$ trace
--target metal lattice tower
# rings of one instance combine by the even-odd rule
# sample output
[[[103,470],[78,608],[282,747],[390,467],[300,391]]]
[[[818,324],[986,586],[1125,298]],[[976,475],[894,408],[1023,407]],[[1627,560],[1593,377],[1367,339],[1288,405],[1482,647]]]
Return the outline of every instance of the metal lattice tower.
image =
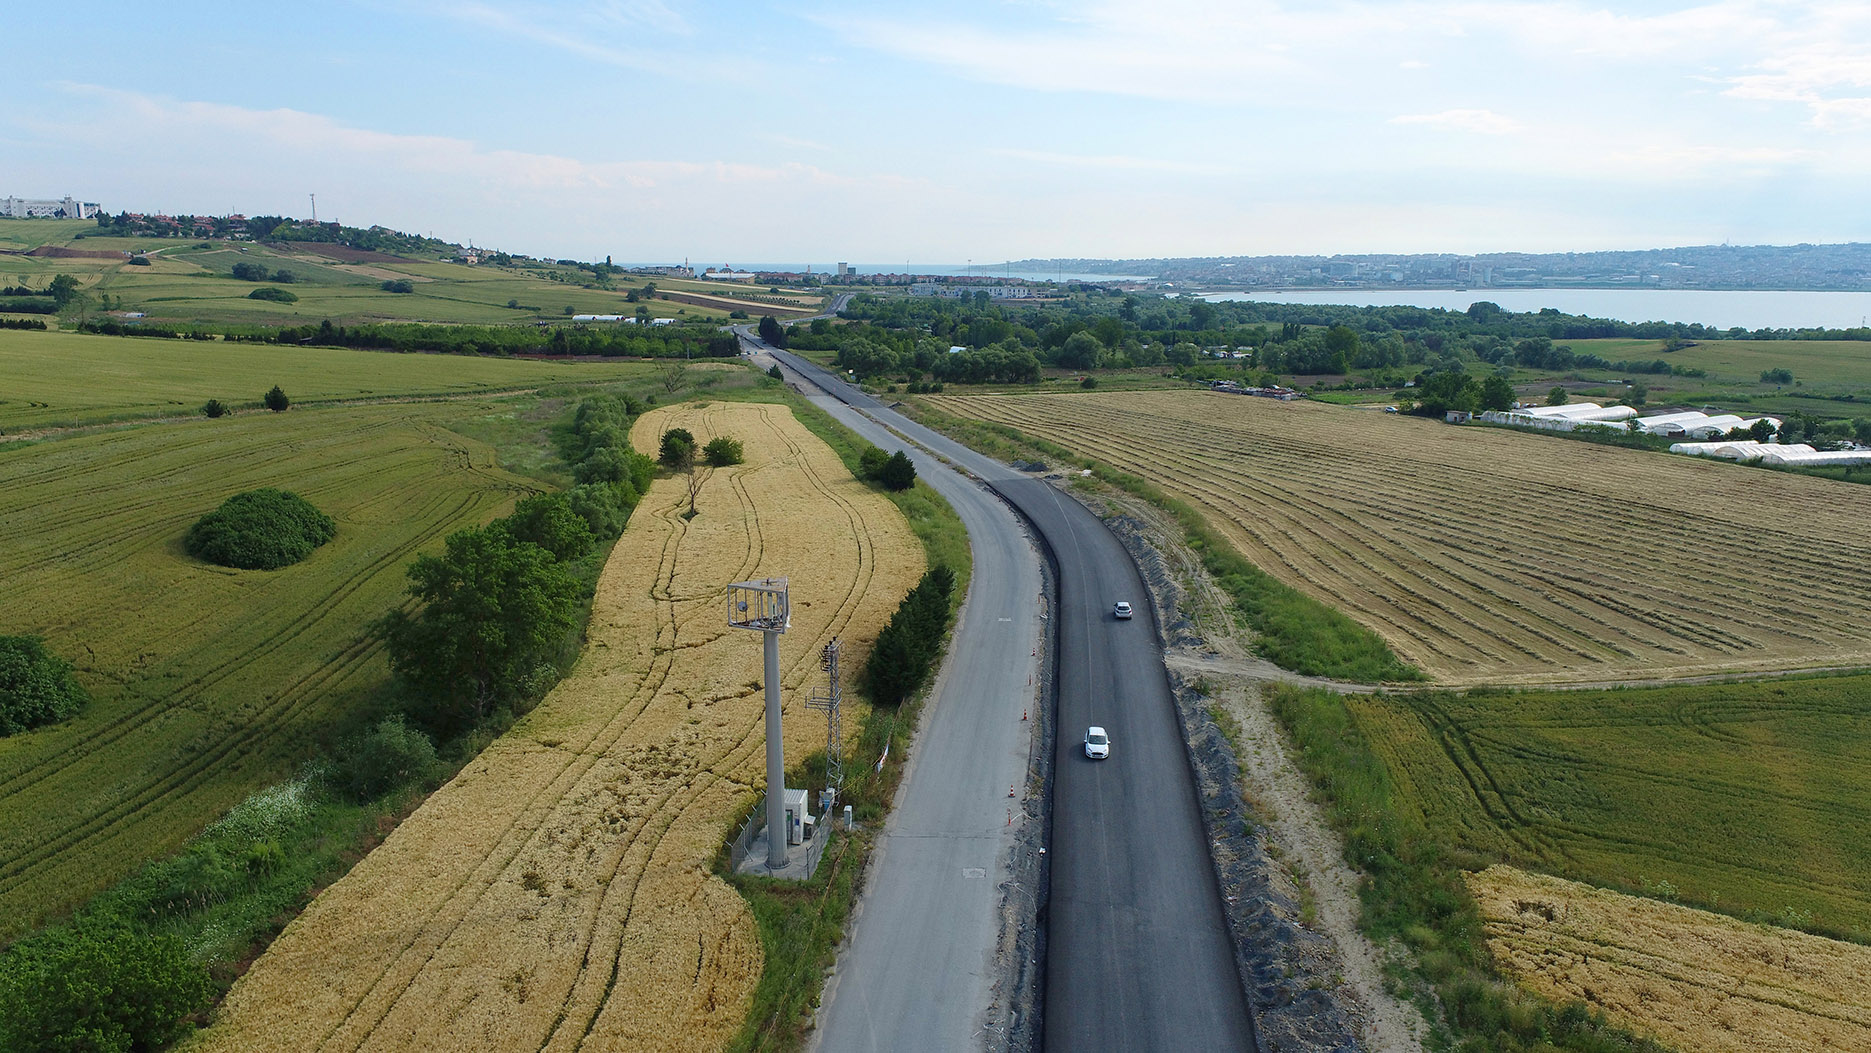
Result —
[[[834,636],[821,650],[821,668],[828,674],[829,688],[814,691],[806,701],[807,708],[826,711],[827,717],[827,775],[832,788],[842,789],[843,773],[841,750],[841,729],[840,706],[842,692],[839,668],[840,656],[840,640]]]

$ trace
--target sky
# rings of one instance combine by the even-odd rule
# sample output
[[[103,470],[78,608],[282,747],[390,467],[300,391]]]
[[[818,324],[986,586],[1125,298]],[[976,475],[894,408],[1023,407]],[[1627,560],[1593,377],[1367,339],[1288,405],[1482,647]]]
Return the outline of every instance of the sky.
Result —
[[[28,7],[8,14],[10,104],[0,114],[0,195],[85,198],[114,211],[309,216],[385,226],[527,254],[638,263],[933,262],[1387,252],[1583,251],[1691,245],[1871,241],[1871,3],[1583,3],[1525,0],[1366,2],[944,0],[907,6],[848,0],[567,0],[355,0],[286,5],[142,0]]]

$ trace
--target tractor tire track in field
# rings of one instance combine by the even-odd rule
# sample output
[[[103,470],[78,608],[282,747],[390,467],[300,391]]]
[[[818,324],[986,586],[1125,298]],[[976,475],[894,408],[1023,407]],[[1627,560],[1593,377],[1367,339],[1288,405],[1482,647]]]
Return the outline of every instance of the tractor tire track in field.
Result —
[[[1871,544],[1860,527],[1871,514],[1871,494],[1851,485],[1517,434],[1207,392],[931,396],[941,411],[1009,425],[1147,479],[1191,503],[1261,569],[1358,619],[1442,683],[1531,683],[1665,673],[1688,676],[1871,661],[1871,644],[1853,628],[1871,617]]]
[[[784,640],[783,681],[795,691],[817,676],[818,648],[834,635],[868,637],[920,574],[920,549],[892,506],[857,482],[780,407],[724,404],[657,411],[639,423],[638,447],[655,446],[655,428],[682,424],[697,435],[728,434],[743,440],[752,456],[744,467],[703,470],[698,519],[686,520],[687,480],[666,478],[652,487],[606,567],[580,666],[543,704],[435,795],[351,874],[320,897],[235,988],[204,1048],[242,1049],[262,1034],[273,1048],[342,1051],[408,1047],[573,1050],[588,1048],[711,1048],[736,1026],[757,969],[758,943],[739,897],[705,868],[761,773],[760,645],[754,635],[726,628],[721,604],[726,581],[793,572],[793,627]],[[791,755],[823,742],[823,726],[788,704]]]
[[[250,791],[279,776],[338,713],[384,679],[379,646],[355,627],[402,601],[402,565],[452,530],[483,521],[531,485],[494,467],[491,450],[398,408],[295,419],[290,429],[268,420],[120,433],[7,451],[0,459],[0,528],[16,541],[0,559],[13,591],[0,601],[0,619],[33,618],[56,646],[67,640],[84,678],[112,686],[76,721],[0,745],[0,894],[16,925],[30,925],[168,851]],[[190,521],[233,492],[258,485],[295,486],[339,519],[339,539],[301,565],[274,572],[241,572],[203,566],[181,552],[179,539]],[[94,622],[113,626],[106,636],[87,629]]]

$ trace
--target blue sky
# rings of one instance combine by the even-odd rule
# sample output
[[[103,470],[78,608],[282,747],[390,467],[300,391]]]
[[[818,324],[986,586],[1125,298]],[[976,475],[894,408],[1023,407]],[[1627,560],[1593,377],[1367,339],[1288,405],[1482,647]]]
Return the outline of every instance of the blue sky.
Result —
[[[1871,4],[1741,2],[1592,4],[1538,0],[1327,3],[1017,0],[892,6],[843,0],[761,3],[364,0],[288,5],[145,2],[9,12],[10,104],[0,116],[0,194],[85,197],[113,210],[306,215],[315,192],[321,218],[388,226],[536,254],[705,263],[851,260],[869,262],[1403,251],[1559,251],[1697,244],[1871,241]]]

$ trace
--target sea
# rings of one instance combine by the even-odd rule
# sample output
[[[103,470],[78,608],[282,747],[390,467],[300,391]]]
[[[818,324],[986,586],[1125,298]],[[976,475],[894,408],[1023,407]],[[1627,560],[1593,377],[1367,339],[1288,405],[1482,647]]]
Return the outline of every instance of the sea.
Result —
[[[1253,290],[1204,294],[1204,300],[1364,306],[1403,305],[1463,311],[1476,301],[1490,301],[1511,312],[1533,312],[1549,307],[1570,314],[1632,322],[1658,321],[1696,323],[1719,328],[1775,329],[1780,328],[1858,328],[1871,321],[1871,292],[1823,291],[1730,291],[1638,289],[1577,289],[1492,288],[1465,290],[1379,290],[1359,289],[1291,291]]]

